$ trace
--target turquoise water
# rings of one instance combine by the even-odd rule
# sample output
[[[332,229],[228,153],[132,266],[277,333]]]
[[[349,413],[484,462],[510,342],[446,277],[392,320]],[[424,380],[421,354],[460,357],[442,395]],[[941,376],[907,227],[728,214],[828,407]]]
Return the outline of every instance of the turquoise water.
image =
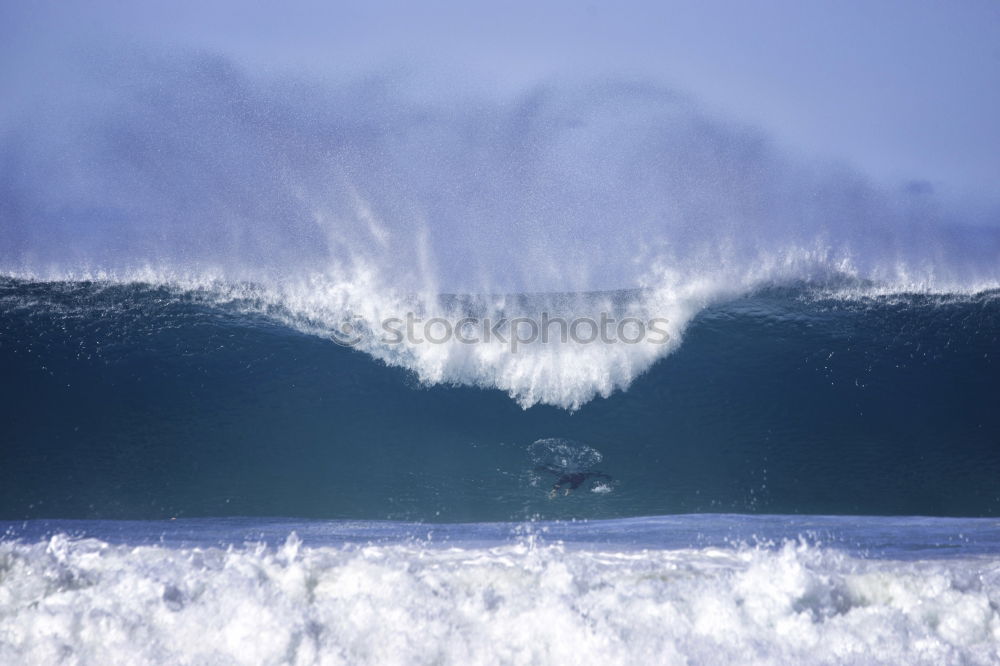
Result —
[[[501,392],[450,383],[427,385],[411,372],[289,325],[287,314],[209,298],[210,294],[142,285],[5,281],[1,296],[0,355],[5,372],[0,401],[0,517],[121,519],[214,516],[262,516],[454,522],[515,521],[537,518],[607,518],[695,512],[989,516],[1000,514],[1000,418],[997,368],[1000,303],[993,295],[832,298],[804,288],[766,291],[712,306],[694,318],[679,348],[620,391],[572,411],[542,404],[524,409]],[[552,463],[608,476],[588,478],[574,492],[550,492],[558,480]]]

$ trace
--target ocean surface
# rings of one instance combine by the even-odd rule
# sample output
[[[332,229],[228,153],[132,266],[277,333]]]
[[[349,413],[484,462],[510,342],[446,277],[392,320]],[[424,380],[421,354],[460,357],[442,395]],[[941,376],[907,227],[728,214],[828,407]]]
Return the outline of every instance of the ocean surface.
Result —
[[[860,285],[769,287],[711,305],[693,317],[679,346],[621,389],[576,406],[518,404],[518,394],[480,387],[467,366],[436,382],[396,358],[338,344],[339,329],[295,311],[252,284],[203,286],[104,281],[39,281],[11,278],[0,283],[0,627],[2,663],[378,664],[391,663],[992,664],[1000,660],[1000,417],[997,367],[1000,298],[995,294],[884,294]],[[507,308],[550,307],[554,296],[519,296],[505,299]],[[569,299],[572,307],[637,298],[625,292]]]
[[[468,362],[437,382],[422,381],[418,373],[334,343],[331,336],[246,287],[234,294],[155,285],[7,280],[0,282],[0,439],[0,518],[116,519],[247,516],[465,522],[624,517],[698,512],[971,516],[1000,516],[1000,367],[1000,299],[995,292],[970,295],[833,296],[807,287],[763,290],[707,308],[694,317],[679,347],[623,389],[571,409],[541,403],[526,410],[502,392],[473,384],[489,370]],[[508,356],[520,362],[541,355],[556,368],[579,362],[588,345],[536,345]],[[596,472],[571,493],[549,496],[561,473]],[[565,380],[537,372],[532,378],[540,394]]]

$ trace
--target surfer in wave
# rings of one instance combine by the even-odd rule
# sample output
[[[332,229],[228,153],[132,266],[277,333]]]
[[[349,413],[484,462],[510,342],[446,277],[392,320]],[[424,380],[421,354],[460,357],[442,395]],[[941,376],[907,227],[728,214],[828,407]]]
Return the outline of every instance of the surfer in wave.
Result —
[[[597,471],[572,471],[552,465],[539,465],[535,469],[540,472],[545,472],[553,475],[557,477],[549,493],[549,498],[555,498],[558,494],[561,489],[564,495],[568,495],[589,480],[594,479],[609,482],[613,479],[611,476],[605,473]]]

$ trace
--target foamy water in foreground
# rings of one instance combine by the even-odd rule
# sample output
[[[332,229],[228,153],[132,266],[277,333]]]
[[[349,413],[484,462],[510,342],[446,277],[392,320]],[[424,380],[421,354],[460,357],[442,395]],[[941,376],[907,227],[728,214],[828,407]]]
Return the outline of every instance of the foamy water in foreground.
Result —
[[[271,529],[258,543],[191,545],[235,532],[223,521],[200,521],[187,536],[165,531],[160,544],[150,538],[164,523],[89,523],[80,533],[104,532],[105,539],[55,536],[14,539],[42,528],[30,525],[10,531],[0,546],[0,662],[40,664],[497,664],[784,663],[992,664],[1000,658],[1000,558],[987,553],[995,521],[852,518],[828,518],[822,527],[835,535],[837,525],[865,533],[862,544],[891,544],[892,552],[827,546],[813,538],[739,545],[715,545],[717,537],[742,519],[735,517],[691,516],[677,521],[653,519],[556,526],[569,541],[529,535],[498,540],[495,526],[444,526],[425,525],[302,523],[306,543],[293,531],[283,543],[267,543],[288,524]],[[690,539],[697,524],[705,528],[702,547],[650,547],[627,536],[659,534],[673,540]],[[756,529],[780,526],[784,518],[757,518]],[[329,525],[324,545],[308,545]],[[951,536],[927,551],[934,534]],[[420,540],[404,535],[427,530]]]

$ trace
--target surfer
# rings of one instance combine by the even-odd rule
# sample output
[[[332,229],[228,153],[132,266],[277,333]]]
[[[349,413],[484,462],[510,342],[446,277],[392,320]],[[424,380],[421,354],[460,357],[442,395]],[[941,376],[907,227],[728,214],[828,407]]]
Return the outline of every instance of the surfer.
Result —
[[[549,497],[553,498],[557,496],[559,490],[563,490],[563,495],[568,495],[574,490],[590,479],[600,479],[608,481],[612,480],[611,476],[602,472],[596,471],[577,471],[569,470],[552,465],[541,465],[536,467],[536,471],[545,472],[555,475],[557,478],[549,493]]]

